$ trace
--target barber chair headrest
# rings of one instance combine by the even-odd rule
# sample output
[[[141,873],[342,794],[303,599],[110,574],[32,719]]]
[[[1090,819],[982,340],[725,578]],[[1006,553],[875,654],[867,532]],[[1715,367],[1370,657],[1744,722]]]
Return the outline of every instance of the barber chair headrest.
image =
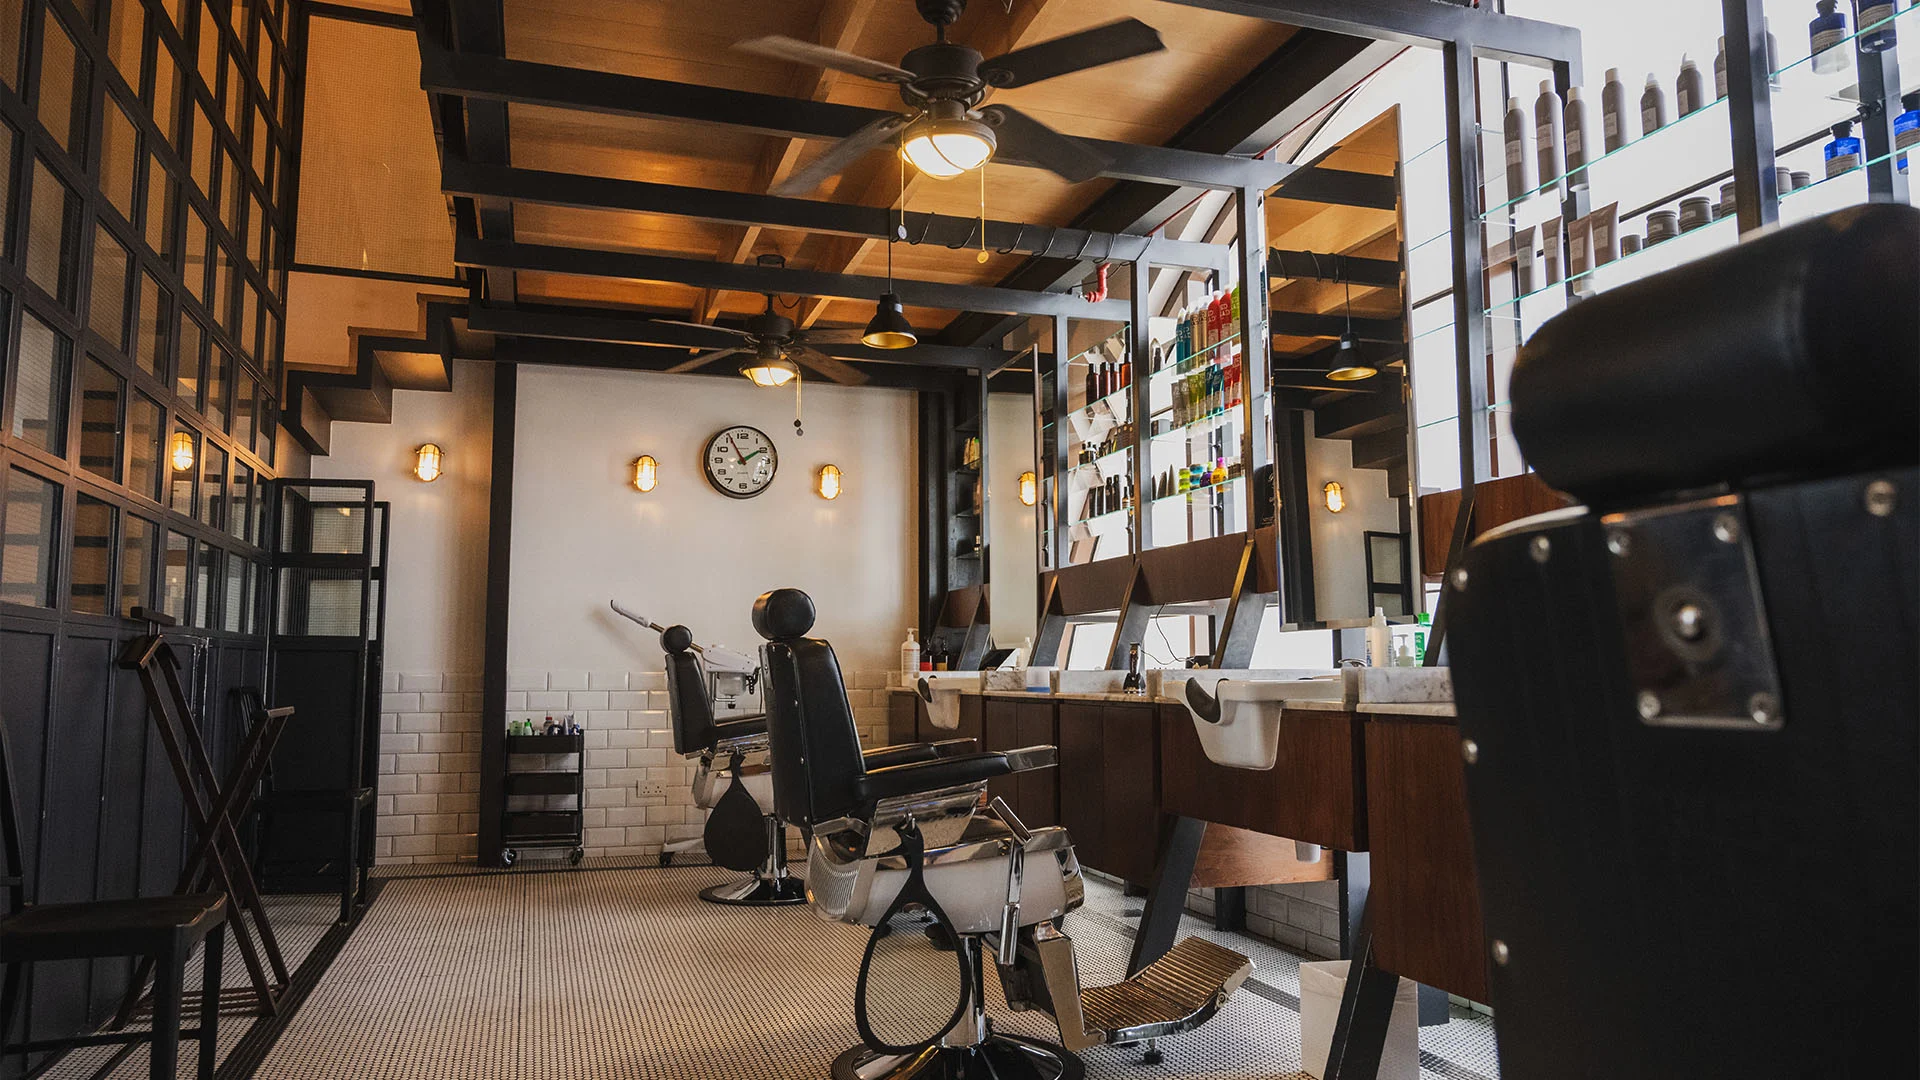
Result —
[[[660,640],[663,650],[670,654],[678,654],[688,652],[692,645],[692,638],[690,630],[683,625],[676,625],[667,628],[661,633]]]
[[[1580,302],[1542,326],[1520,352],[1511,379],[1514,433],[1527,460],[1548,484],[1595,506],[1646,501],[1647,496],[1789,475],[1806,476],[1916,463],[1920,436],[1920,209],[1884,203],[1857,206],[1741,243],[1734,248]]]
[[[752,622],[755,629],[762,637],[770,641],[787,640],[802,637],[814,626],[815,608],[809,596],[801,590],[790,588],[780,588],[762,594],[753,605]]]

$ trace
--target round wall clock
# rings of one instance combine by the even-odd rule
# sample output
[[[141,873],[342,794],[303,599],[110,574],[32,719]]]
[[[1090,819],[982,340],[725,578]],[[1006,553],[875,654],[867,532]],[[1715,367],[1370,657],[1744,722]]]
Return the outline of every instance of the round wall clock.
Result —
[[[703,455],[703,470],[710,484],[723,495],[737,499],[747,499],[759,495],[769,487],[777,471],[777,453],[769,437],[756,427],[737,425],[721,430],[710,439]]]

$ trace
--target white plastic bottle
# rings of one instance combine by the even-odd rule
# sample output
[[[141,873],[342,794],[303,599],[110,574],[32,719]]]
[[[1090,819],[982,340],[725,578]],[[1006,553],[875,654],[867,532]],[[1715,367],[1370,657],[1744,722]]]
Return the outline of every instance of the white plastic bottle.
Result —
[[[919,676],[921,647],[917,637],[917,629],[910,626],[907,630],[907,637],[900,647],[900,656],[903,685],[908,685]]]
[[[1383,608],[1376,607],[1366,633],[1369,666],[1383,667],[1392,666],[1391,631],[1385,617]]]

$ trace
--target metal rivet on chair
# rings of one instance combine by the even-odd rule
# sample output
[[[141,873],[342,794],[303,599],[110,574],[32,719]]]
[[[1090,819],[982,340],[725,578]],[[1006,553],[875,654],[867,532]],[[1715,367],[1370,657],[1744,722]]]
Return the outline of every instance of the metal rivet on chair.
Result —
[[[1748,701],[1749,714],[1756,724],[1767,725],[1772,724],[1777,720],[1779,708],[1778,700],[1771,694],[1763,692],[1753,694]]]
[[[1609,552],[1615,556],[1624,558],[1629,554],[1631,547],[1630,537],[1625,531],[1616,529],[1609,532],[1607,539],[1607,545]]]
[[[1674,631],[1682,639],[1688,641],[1698,641],[1705,635],[1707,615],[1697,604],[1685,603],[1675,609],[1673,615]]]
[[[1662,710],[1662,704],[1657,694],[1651,691],[1642,691],[1637,697],[1637,708],[1643,719],[1650,720],[1660,715]]]
[[[1479,748],[1476,741],[1472,739],[1462,739],[1462,755],[1466,764],[1471,765],[1476,764],[1479,758]]]
[[[1492,957],[1497,966],[1507,966],[1510,960],[1510,949],[1504,941],[1496,939],[1492,942],[1491,949]]]
[[[1740,526],[1739,519],[1733,514],[1728,512],[1717,515],[1714,521],[1713,530],[1714,536],[1721,541],[1729,544],[1736,543],[1740,537]]]
[[[1458,591],[1464,591],[1467,586],[1468,580],[1468,570],[1464,567],[1459,567],[1453,572],[1452,579],[1453,587]]]
[[[1890,480],[1877,480],[1868,484],[1865,490],[1865,504],[1869,513],[1877,517],[1888,517],[1895,508],[1897,489]]]

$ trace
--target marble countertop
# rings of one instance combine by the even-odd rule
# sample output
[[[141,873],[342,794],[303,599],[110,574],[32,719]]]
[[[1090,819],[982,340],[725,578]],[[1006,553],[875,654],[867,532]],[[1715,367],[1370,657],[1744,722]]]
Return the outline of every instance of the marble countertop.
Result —
[[[1356,707],[1356,711],[1362,714],[1379,714],[1399,716],[1440,717],[1451,718],[1456,717],[1456,709],[1452,702],[1408,702],[1388,703],[1362,703]]]

